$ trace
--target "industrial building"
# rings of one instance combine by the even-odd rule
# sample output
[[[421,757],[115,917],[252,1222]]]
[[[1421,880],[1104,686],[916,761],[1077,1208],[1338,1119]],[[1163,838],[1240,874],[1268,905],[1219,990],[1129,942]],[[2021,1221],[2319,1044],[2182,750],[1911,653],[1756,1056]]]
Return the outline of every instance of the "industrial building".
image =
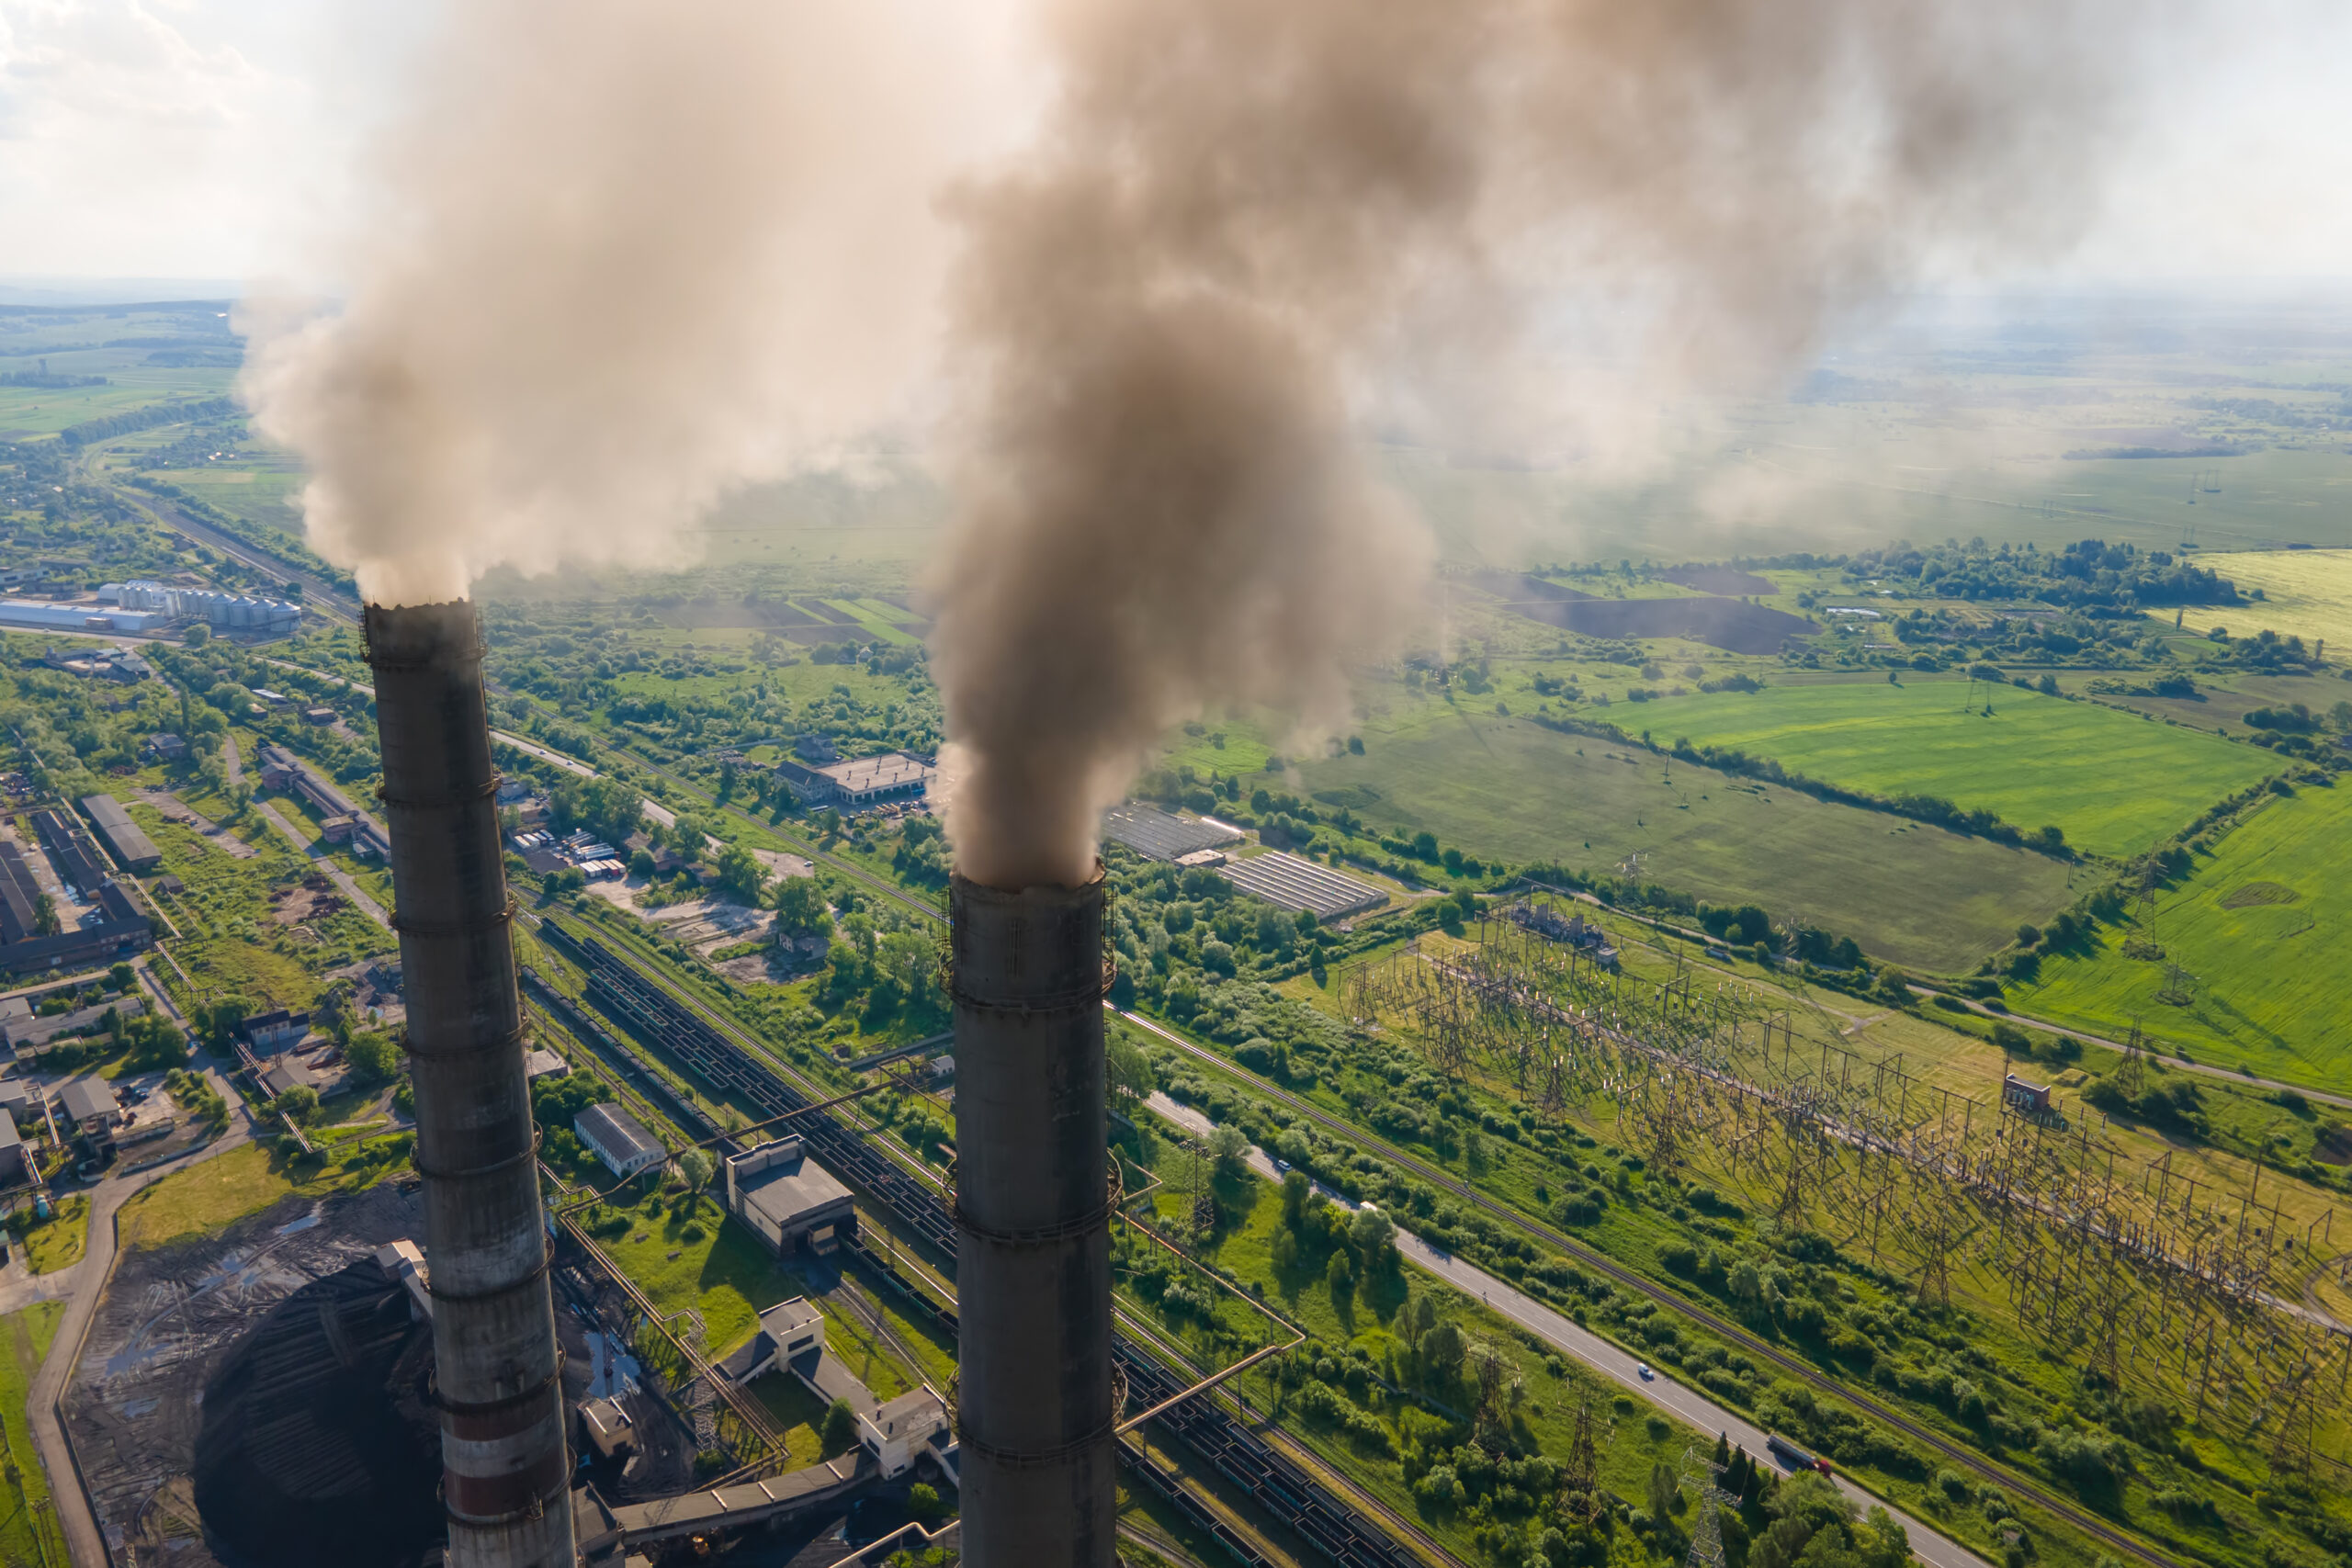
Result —
[[[1378,888],[1283,851],[1234,860],[1217,869],[1219,874],[1241,889],[1286,909],[1312,911],[1319,919],[1335,919],[1381,908],[1388,902],[1388,896]]]
[[[616,1177],[625,1179],[662,1164],[667,1156],[664,1147],[628,1112],[616,1104],[603,1103],[587,1107],[575,1117],[573,1128],[582,1140]]]
[[[235,1032],[237,1039],[256,1055],[276,1054],[298,1044],[310,1033],[311,1015],[308,1011],[295,1012],[285,1010],[277,1010],[249,1017],[238,1024]]]
[[[96,834],[121,867],[137,874],[159,868],[163,860],[159,850],[111,795],[95,795],[83,797],[79,806],[90,818]]]
[[[17,844],[0,840],[0,971],[21,973],[51,968],[68,968],[110,963],[153,946],[152,923],[111,879],[101,875],[94,893],[97,918],[50,936],[38,935],[38,906],[44,892]]]
[[[299,1060],[288,1058],[274,1064],[259,1075],[259,1083],[266,1094],[273,1100],[299,1088],[309,1088],[316,1090],[323,1080],[322,1075]]]
[[[339,818],[347,819],[347,836],[355,850],[380,859],[389,855],[390,843],[381,825],[320,774],[314,768],[283,746],[266,742],[258,749],[257,761],[264,787],[284,790],[300,797],[324,821]]]
[[[188,748],[185,738],[175,733],[164,732],[150,735],[143,743],[142,750],[158,761],[167,762],[182,760],[187,755]]]
[[[725,1205],[782,1257],[805,1247],[820,1254],[832,1252],[841,1238],[856,1229],[853,1195],[840,1180],[807,1155],[803,1138],[794,1135],[765,1144],[727,1159],[724,1169]]]
[[[0,1116],[0,1185],[8,1185],[28,1178],[31,1174],[28,1151],[13,1116]]]
[[[11,1121],[34,1119],[40,1114],[45,1100],[39,1084],[29,1078],[0,1080],[0,1118]]]
[[[1129,802],[1104,814],[1102,835],[1151,860],[1174,863],[1201,852],[1216,851],[1242,841],[1246,836],[1240,829],[1209,817],[1179,817],[1140,802]]]
[[[61,877],[73,891],[85,897],[94,894],[98,886],[109,879],[109,874],[98,853],[96,843],[74,818],[57,809],[43,807],[28,814],[36,832]]]
[[[171,618],[166,615],[113,608],[98,609],[87,604],[0,599],[0,626],[45,630],[113,634],[146,635],[160,628]]]
[[[2030,1115],[2045,1115],[2053,1110],[2052,1091],[2048,1086],[2036,1085],[2011,1075],[2005,1075],[2002,1094],[2003,1102],[2010,1108]]]
[[[118,604],[125,611],[153,613],[158,619],[195,620],[223,630],[252,631],[273,635],[289,635],[299,628],[303,611],[300,604],[141,580],[103,585],[96,595],[101,602]]]
[[[855,1415],[859,1442],[875,1456],[886,1479],[900,1475],[912,1466],[927,1447],[944,1448],[949,1430],[944,1401],[930,1387],[919,1387],[888,1403],[881,1400],[826,1348],[823,1313],[806,1298],[792,1298],[760,1314],[760,1329],[752,1341],[719,1364],[718,1372],[740,1384],[774,1371],[795,1377],[825,1404],[844,1401]]]
[[[69,1082],[58,1097],[57,1104],[62,1116],[100,1153],[112,1148],[114,1124],[119,1108],[112,1085],[93,1074]]]
[[[938,773],[933,765],[905,752],[892,752],[875,757],[812,764],[787,757],[776,763],[775,776],[790,786],[804,805],[840,807],[856,810],[900,799],[919,798],[926,793]]]

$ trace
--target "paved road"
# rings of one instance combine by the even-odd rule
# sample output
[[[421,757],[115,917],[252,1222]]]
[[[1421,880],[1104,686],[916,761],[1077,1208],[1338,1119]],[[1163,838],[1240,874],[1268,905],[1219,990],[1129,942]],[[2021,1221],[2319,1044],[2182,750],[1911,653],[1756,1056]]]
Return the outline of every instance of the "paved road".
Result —
[[[1766,1432],[1736,1412],[1664,1374],[1644,1379],[1637,1358],[1492,1275],[1399,1228],[1396,1236],[1396,1248],[1405,1258],[1449,1283],[1680,1420],[1703,1431],[1711,1427],[1760,1459],[1769,1458]],[[1914,1554],[1935,1568],[1988,1568],[1984,1559],[1906,1515],[1889,1508],[1909,1537]],[[1156,1091],[1147,1102],[1156,1113],[1198,1136],[1206,1137],[1216,1124],[1206,1116]],[[1864,1510],[1887,1504],[1840,1474],[1835,1483]],[[1280,1180],[1274,1161],[1255,1145],[1247,1156],[1251,1168],[1268,1179]],[[1317,1189],[1343,1208],[1355,1207],[1344,1195],[1317,1182]]]
[[[129,1177],[105,1179],[90,1190],[89,1243],[82,1262],[53,1276],[66,1288],[47,1292],[47,1300],[62,1296],[69,1301],[48,1355],[32,1383],[27,1407],[34,1440],[47,1472],[56,1516],[67,1538],[74,1568],[107,1568],[111,1559],[73,1461],[57,1409],[118,1256],[115,1214],[124,1201],[149,1184],[235,1148],[251,1140],[251,1117],[240,1113],[223,1136],[174,1161]],[[232,1091],[229,1091],[232,1105],[243,1109]],[[216,1088],[228,1090],[214,1076]]]

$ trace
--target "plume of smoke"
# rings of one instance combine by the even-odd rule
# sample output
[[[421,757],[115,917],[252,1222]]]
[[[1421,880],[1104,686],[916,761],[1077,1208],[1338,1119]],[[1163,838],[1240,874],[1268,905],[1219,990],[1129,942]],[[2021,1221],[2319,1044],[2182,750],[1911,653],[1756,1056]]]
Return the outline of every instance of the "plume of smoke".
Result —
[[[684,552],[677,530],[729,490],[864,434],[895,412],[937,335],[930,310],[949,243],[924,196],[972,145],[965,109],[981,86],[975,23],[903,0],[466,0],[448,8],[400,112],[377,139],[367,225],[333,246],[327,264],[345,287],[342,309],[299,321],[265,310],[242,388],[265,431],[308,459],[305,513],[312,547],[355,571],[364,596],[387,605],[458,598],[483,571],[502,564],[540,572],[562,562],[674,567]]]
[[[949,287],[960,410],[955,518],[941,570],[934,664],[958,753],[948,828],[962,871],[992,885],[1078,881],[1091,863],[1098,818],[1168,727],[1215,703],[1260,702],[1311,713],[1343,698],[1345,665],[1391,639],[1407,618],[1428,547],[1362,464],[1351,433],[1383,364],[1407,363],[1476,401],[1524,407],[1531,389],[1478,384],[1562,290],[1639,325],[1632,340],[1657,387],[1752,384],[1794,364],[1830,319],[1935,270],[2064,243],[2096,205],[2089,179],[2122,117],[2130,19],[2109,0],[1673,0],[1631,6],[1602,0],[1066,0],[1046,14],[1059,96],[1033,147],[954,199],[967,247]]]

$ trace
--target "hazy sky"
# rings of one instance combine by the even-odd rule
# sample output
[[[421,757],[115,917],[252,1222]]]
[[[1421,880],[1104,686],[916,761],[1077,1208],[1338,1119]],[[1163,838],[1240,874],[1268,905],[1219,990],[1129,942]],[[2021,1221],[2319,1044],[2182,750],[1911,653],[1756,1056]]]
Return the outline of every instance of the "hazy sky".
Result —
[[[311,242],[347,196],[353,152],[399,80],[408,41],[430,10],[417,0],[0,0],[0,276],[276,277],[330,286]],[[2242,277],[2352,277],[2352,6],[2315,0],[2249,0],[2157,47],[2161,121],[2148,125],[2104,194],[2105,214],[2057,276],[2092,280]],[[2150,17],[2167,15],[2170,0],[2150,0]],[[1003,134],[998,128],[976,128],[979,143]]]

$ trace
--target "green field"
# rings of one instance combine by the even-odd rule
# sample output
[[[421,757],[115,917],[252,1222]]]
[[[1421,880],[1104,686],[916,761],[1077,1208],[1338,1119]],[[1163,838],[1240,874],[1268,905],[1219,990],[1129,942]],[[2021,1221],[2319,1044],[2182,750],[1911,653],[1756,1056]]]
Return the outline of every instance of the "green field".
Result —
[[[50,1509],[46,1472],[34,1446],[26,1412],[30,1384],[47,1353],[67,1303],[51,1300],[0,1318],[0,1452],[5,1454],[5,1470],[0,1470],[0,1560],[11,1564],[65,1563],[68,1560],[65,1543]]]
[[[2016,1009],[2120,1038],[2136,1020],[2160,1041],[2185,1046],[2199,1059],[2327,1089],[2341,1089],[2352,1059],[2352,1014],[2343,1005],[2343,977],[2352,962],[2352,788],[2340,785],[2269,802],[2225,837],[2183,885],[2160,896],[2151,931],[2108,929],[2096,951],[2046,961],[2036,985],[2010,992]],[[2193,976],[2186,1007],[2161,1001],[2170,960],[2177,958]],[[2151,939],[2165,957],[2136,960],[2121,951],[2126,936]]]
[[[2045,919],[2072,900],[2068,867],[2049,858],[1864,809],[1822,802],[1792,790],[1735,778],[1599,739],[1555,733],[1529,721],[1428,705],[1365,726],[1366,752],[1302,764],[1298,771],[1309,791],[1331,795],[1383,830],[1428,831],[1470,853],[1606,874],[1638,852],[1640,876],[1720,903],[1757,902],[1779,920],[1792,919],[1847,934],[1879,958],[1941,972],[1962,969],[2007,942],[2018,921]]]
[[[1621,726],[1648,728],[1661,742],[1675,737],[1775,758],[1791,770],[1822,781],[1888,795],[1908,793],[1939,796],[1969,808],[1986,808],[2025,830],[2056,823],[2077,848],[2115,857],[2142,852],[2216,801],[2278,769],[2270,753],[2097,705],[2005,686],[1991,692],[1978,684],[1965,712],[1966,682],[1918,679],[1897,686],[1878,681],[1769,687],[1761,693],[1702,694],[1666,699],[1614,715]]]

